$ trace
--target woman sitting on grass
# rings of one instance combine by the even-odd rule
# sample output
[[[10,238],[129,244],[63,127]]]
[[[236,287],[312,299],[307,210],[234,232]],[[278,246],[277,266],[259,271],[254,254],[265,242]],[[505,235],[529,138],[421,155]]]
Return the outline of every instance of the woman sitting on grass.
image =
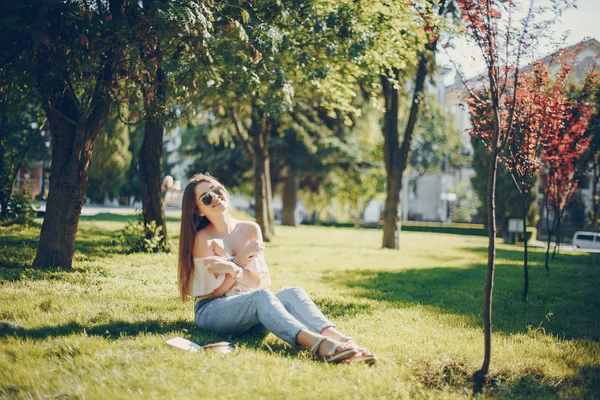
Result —
[[[270,279],[263,253],[264,246],[260,229],[256,223],[234,219],[231,214],[229,194],[221,184],[211,176],[199,174],[191,178],[183,194],[180,238],[178,283],[183,302],[190,296],[195,298],[195,322],[198,327],[222,334],[241,334],[260,323],[273,333],[293,346],[299,345],[308,348],[316,356],[328,362],[352,362],[361,361],[371,364],[376,361],[376,356],[358,347],[354,341],[337,330],[332,322],[327,319],[303,290],[297,287],[286,288],[274,294],[268,289]]]

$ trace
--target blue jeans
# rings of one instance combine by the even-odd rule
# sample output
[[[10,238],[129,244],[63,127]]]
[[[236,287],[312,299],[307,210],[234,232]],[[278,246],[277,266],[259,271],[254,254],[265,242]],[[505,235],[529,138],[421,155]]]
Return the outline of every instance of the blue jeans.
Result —
[[[200,301],[195,305],[195,324],[200,328],[223,334],[242,334],[257,325],[262,324],[266,329],[290,344],[296,346],[296,336],[303,329],[319,334],[323,329],[336,326],[327,319],[301,287],[289,287],[275,293],[268,289],[261,289],[237,295],[217,298]]]

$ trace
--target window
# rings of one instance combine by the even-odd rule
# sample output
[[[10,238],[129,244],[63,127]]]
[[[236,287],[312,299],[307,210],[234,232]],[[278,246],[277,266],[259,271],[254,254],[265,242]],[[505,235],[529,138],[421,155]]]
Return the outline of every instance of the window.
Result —
[[[576,239],[579,240],[590,241],[594,241],[594,236],[592,235],[587,235],[583,234],[585,235],[578,235]]]

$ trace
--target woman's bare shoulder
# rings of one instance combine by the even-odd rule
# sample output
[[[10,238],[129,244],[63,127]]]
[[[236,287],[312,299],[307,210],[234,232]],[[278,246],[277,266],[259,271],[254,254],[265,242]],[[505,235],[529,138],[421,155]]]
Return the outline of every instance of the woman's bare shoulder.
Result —
[[[208,229],[205,228],[197,232],[194,239],[193,253],[193,257],[203,257],[210,256],[214,255],[212,250],[211,245],[212,236]]]
[[[239,226],[245,229],[256,229],[260,230],[260,228],[258,224],[256,222],[248,220],[242,220],[236,219],[235,222],[236,222],[236,226]]]
[[[236,220],[236,227],[241,230],[243,234],[258,239],[262,240],[262,233],[259,226],[256,222],[252,221],[240,220]]]

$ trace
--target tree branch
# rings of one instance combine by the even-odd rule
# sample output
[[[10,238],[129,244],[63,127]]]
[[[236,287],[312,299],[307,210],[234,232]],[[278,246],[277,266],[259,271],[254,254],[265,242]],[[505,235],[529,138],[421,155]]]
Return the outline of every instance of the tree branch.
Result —
[[[236,136],[240,141],[243,145],[246,152],[250,159],[254,156],[254,151],[251,146],[248,140],[244,136],[243,132],[243,128],[238,117],[237,113],[233,107],[230,110],[230,116],[233,122],[235,130]]]

